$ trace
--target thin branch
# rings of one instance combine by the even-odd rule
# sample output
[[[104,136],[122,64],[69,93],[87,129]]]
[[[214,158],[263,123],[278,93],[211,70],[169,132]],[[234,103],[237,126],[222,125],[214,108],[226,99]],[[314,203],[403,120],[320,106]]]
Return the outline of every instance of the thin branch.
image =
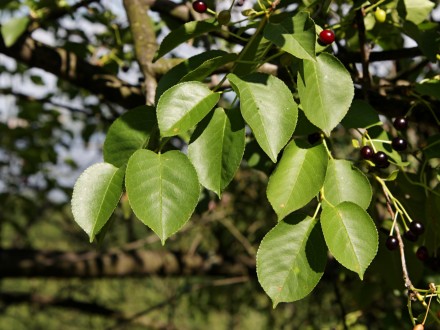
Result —
[[[401,259],[402,269],[405,286],[408,290],[412,291],[414,288],[409,276],[409,274],[407,268],[405,255],[404,248],[404,244],[401,235],[399,226],[396,224],[394,228],[396,232],[396,235],[398,240]],[[392,219],[395,219],[395,215],[393,210],[392,209],[391,205],[392,203],[388,194],[388,193],[382,185],[381,186],[386,199],[386,204],[388,212],[389,212]]]
[[[368,101],[368,91],[370,90],[371,84],[369,69],[369,64],[370,48],[367,41],[366,37],[364,19],[364,13],[362,8],[357,11],[356,16],[356,20],[358,27],[358,31],[360,47],[362,70],[363,68],[362,82],[364,95],[364,99]]]

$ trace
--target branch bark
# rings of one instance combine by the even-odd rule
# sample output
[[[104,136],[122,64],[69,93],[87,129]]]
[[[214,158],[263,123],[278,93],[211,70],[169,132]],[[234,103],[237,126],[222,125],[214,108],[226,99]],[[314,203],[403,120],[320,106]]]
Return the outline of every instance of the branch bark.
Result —
[[[136,58],[145,79],[145,84],[146,105],[153,105],[155,102],[155,93],[157,85],[157,81],[153,67],[153,61],[157,48],[156,37],[154,25],[148,13],[150,9],[150,1],[140,0],[123,0],[124,5],[130,25],[131,30],[133,37]]]
[[[247,256],[239,256],[234,260],[224,260],[221,255],[203,256],[194,254],[190,256],[177,252],[145,250],[122,251],[102,253],[96,252],[70,252],[16,249],[0,249],[0,277],[30,277],[81,278],[124,277],[155,276],[190,276],[194,275],[219,276],[255,276],[255,260]]]

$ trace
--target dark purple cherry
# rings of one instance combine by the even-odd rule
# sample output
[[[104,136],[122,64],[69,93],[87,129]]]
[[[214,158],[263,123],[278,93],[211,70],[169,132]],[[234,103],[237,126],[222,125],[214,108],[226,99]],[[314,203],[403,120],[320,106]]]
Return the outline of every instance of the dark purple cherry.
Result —
[[[392,139],[392,148],[397,151],[404,151],[407,147],[407,141],[404,139],[400,137],[396,137]]]
[[[363,146],[360,151],[361,157],[364,159],[371,159],[374,155],[374,151],[372,147],[368,146]]]
[[[408,240],[412,242],[416,242],[418,238],[418,235],[413,232],[410,230],[409,230],[404,233],[404,237]]]
[[[424,233],[425,229],[424,225],[421,222],[417,221],[412,221],[409,226],[411,231],[418,236]]]
[[[419,260],[424,261],[428,260],[429,256],[429,254],[428,249],[424,246],[420,246],[416,252],[416,256]]]
[[[385,244],[388,250],[392,251],[393,250],[397,249],[399,245],[398,239],[394,236],[388,236],[387,240],[386,240]]]
[[[398,129],[399,131],[407,129],[408,125],[408,121],[406,117],[397,117],[393,122],[393,124],[397,131]]]
[[[197,0],[192,3],[192,5],[194,10],[199,13],[205,13],[207,11],[208,7],[205,1],[201,0]]]
[[[372,158],[373,163],[379,168],[387,168],[389,165],[388,157],[384,152],[380,151],[376,153],[375,153]]]

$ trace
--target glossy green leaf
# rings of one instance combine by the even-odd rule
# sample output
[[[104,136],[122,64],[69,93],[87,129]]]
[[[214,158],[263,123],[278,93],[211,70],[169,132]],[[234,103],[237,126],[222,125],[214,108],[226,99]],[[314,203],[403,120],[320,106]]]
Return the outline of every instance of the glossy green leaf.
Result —
[[[406,16],[406,20],[410,21],[417,25],[423,22],[427,18],[429,14],[435,6],[433,2],[429,0],[404,0],[405,5],[407,14]]]
[[[1,32],[4,42],[5,46],[8,47],[12,46],[18,39],[26,30],[31,19],[27,16],[23,17],[12,18],[1,25]]]
[[[315,196],[316,196],[323,185],[328,161],[328,156],[326,152],[325,147],[321,144],[311,147],[300,147],[292,140],[285,149],[282,157],[277,167],[271,176],[268,183],[267,192],[268,199],[278,216],[278,219],[281,220],[290,213],[304,206]]]
[[[303,65],[298,74],[298,91],[301,101],[302,108],[305,114],[311,123],[323,130],[326,135],[329,135],[332,129],[336,127],[345,116],[352,102],[354,95],[354,86],[349,73],[341,62],[337,58],[330,54],[326,53],[321,53],[316,59],[316,61],[303,61]]]
[[[367,209],[372,199],[372,189],[368,179],[359,169],[354,166],[352,162],[345,160],[341,160],[331,159],[328,164],[324,185],[324,192],[326,200],[332,204],[335,205],[339,204],[345,201],[350,201],[360,206],[364,209]]]
[[[107,222],[117,205],[122,194],[125,167],[119,168],[107,163],[99,163],[91,166],[83,172],[76,182],[74,188],[71,202],[74,219],[78,224],[89,236],[91,242],[94,240],[95,236],[103,227]]]
[[[382,125],[377,112],[370,104],[362,100],[354,99],[346,115],[341,123],[346,129],[353,128],[367,128],[378,125]]]
[[[145,148],[148,144],[152,133],[157,129],[157,125],[155,109],[153,107],[145,106],[140,106],[125,113],[114,122],[109,129],[104,144],[103,149],[104,161],[119,167],[127,163],[131,155],[138,149]]]
[[[349,202],[344,202],[335,206],[325,203],[321,216],[321,225],[326,243],[330,251],[337,261],[348,269],[357,273],[362,280],[365,272],[377,253],[378,245],[378,235],[376,227],[372,219],[364,209],[355,203]]]
[[[315,25],[308,12],[300,12],[293,17],[289,17],[277,24],[269,23],[264,30],[264,36],[283,50],[293,55],[298,58],[315,61],[315,50],[316,36]]]
[[[297,215],[292,215],[279,223],[265,236],[260,245],[257,255],[257,274],[259,282],[268,296],[272,299],[274,308],[281,302],[292,302],[303,298],[310,293],[317,284],[322,276],[325,268],[327,257],[327,252],[318,221],[307,216]]]
[[[172,87],[182,81],[183,77],[187,76],[191,72],[195,70],[201,66],[206,62],[212,60],[216,61],[216,59],[222,58],[228,54],[227,52],[219,50],[210,50],[205,52],[195,55],[181,62],[177,65],[173,67],[166,73],[162,76],[158,83],[156,90],[156,104],[161,95],[168,89]],[[201,79],[198,81],[202,81],[206,76]]]
[[[235,92],[239,95],[241,112],[247,124],[250,126],[257,141],[266,154],[270,157],[273,162],[276,162],[278,154],[290,139],[296,126],[298,111],[297,105],[294,101],[291,93],[287,86],[279,79],[271,75],[259,73],[255,73],[242,78],[229,73],[228,78]]]
[[[163,154],[157,154],[149,150],[142,149],[135,152],[128,161],[125,180],[127,193],[130,204],[136,216],[159,236],[163,244],[167,238],[176,232],[187,222],[197,205],[200,189],[196,171],[187,157],[179,151],[170,151]]]
[[[215,106],[219,99],[220,94],[213,92],[201,82],[184,82],[172,87],[162,94],[157,105],[157,118],[161,136],[165,137],[178,135],[193,127],[205,117],[208,113]]]
[[[244,153],[245,143],[245,127],[244,122],[238,110],[229,110],[226,112],[221,108],[217,108],[211,115],[206,117],[199,125],[191,137],[191,141],[188,147],[188,155],[197,171],[200,182],[204,187],[213,191],[220,196],[225,187],[229,184],[239,166]]]
[[[218,24],[215,19],[210,19],[206,20],[197,21],[191,21],[184,24],[178,28],[171,31],[163,40],[156,55],[155,60],[159,59],[161,57],[169,52],[175,48],[179,45],[189,40],[202,35],[206,33],[214,31],[220,29],[221,25]]]

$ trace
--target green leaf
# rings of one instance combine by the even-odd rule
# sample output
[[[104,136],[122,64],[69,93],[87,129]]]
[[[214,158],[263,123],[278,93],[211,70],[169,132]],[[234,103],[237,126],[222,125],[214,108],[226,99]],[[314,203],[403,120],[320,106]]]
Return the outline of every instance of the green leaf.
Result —
[[[349,161],[345,160],[341,160],[331,159],[328,164],[324,185],[324,192],[326,200],[332,204],[335,205],[339,204],[345,201],[349,201],[354,203],[367,210],[372,198],[372,189],[368,179],[364,174]]]
[[[326,135],[329,135],[332,129],[336,127],[345,116],[352,102],[354,94],[354,86],[349,73],[338,59],[332,55],[327,53],[321,53],[315,61],[304,61],[298,75],[298,91],[301,102],[302,108],[305,114],[311,123],[323,130]]]
[[[423,22],[427,17],[434,7],[436,5],[432,1],[428,0],[404,0],[404,2],[407,14],[406,16],[406,20],[410,21],[417,25]]]
[[[107,222],[117,205],[122,193],[122,189],[125,167],[119,168],[107,163],[98,163],[90,167],[83,172],[75,183],[71,202],[74,219],[78,224],[90,237],[90,243],[94,240],[95,236]]]
[[[155,110],[153,107],[147,106],[140,106],[125,113],[114,122],[113,122],[108,131],[103,148],[104,161],[119,167],[127,163],[129,158],[136,150],[144,148],[148,145],[151,136],[157,126]]]
[[[195,21],[191,21],[184,24],[178,28],[172,31],[165,37],[160,45],[158,52],[154,60],[156,60],[169,52],[179,45],[189,40],[199,36],[203,34],[217,30],[222,27],[217,23],[215,19],[209,19],[207,20]]]
[[[353,128],[369,128],[378,125],[382,125],[377,112],[371,105],[366,102],[362,100],[354,99],[346,115],[341,123],[346,129]]]
[[[236,62],[231,72],[240,77],[244,76],[253,72],[256,71],[257,67],[260,66],[271,46],[271,42],[265,38],[264,38],[262,34],[257,34],[252,37],[240,54],[240,60]]]
[[[250,126],[257,141],[266,154],[270,157],[273,162],[276,162],[279,151],[284,147],[291,137],[296,125],[298,113],[297,105],[294,101],[291,93],[287,86],[279,79],[271,75],[259,73],[255,73],[242,78],[230,73],[228,77],[235,92],[239,95],[241,112],[247,124]]]
[[[268,199],[278,216],[278,219],[281,220],[290,213],[306,205],[320,190],[324,182],[328,159],[325,147],[321,144],[311,147],[300,147],[292,140],[285,149],[282,157],[277,167],[271,176],[268,183],[267,192]]]
[[[26,30],[30,21],[29,16],[24,17],[12,18],[1,25],[1,33],[6,47],[11,47]]]
[[[245,143],[245,127],[244,122],[238,110],[229,110],[226,112],[221,108],[217,108],[213,113],[200,123],[191,137],[191,141],[188,147],[188,155],[197,171],[200,182],[204,187],[213,191],[220,197],[223,190],[230,182],[239,166],[244,153]]]
[[[172,87],[182,81],[183,77],[187,76],[191,71],[197,71],[197,68],[201,66],[206,62],[212,60],[216,61],[220,58],[226,57],[228,54],[227,52],[219,50],[210,50],[191,57],[183,61],[177,65],[173,67],[166,73],[162,76],[158,83],[156,91],[156,104],[161,95],[168,89]],[[199,76],[201,82],[205,77]]]
[[[238,56],[237,54],[229,53],[223,54],[225,55],[215,57],[205,61],[196,68],[191,71],[181,78],[180,82],[189,81],[202,81],[220,67],[225,65],[235,60]]]
[[[193,127],[205,117],[208,113],[216,104],[220,98],[220,94],[213,92],[201,82],[183,82],[169,89],[163,93],[158,102],[157,107],[157,117],[161,136],[165,137],[178,135]]]
[[[200,189],[196,171],[191,163],[185,155],[178,151],[170,151],[163,154],[157,154],[149,150],[142,149],[135,152],[128,161],[125,180],[127,193],[130,204],[136,216],[159,236],[163,245],[166,239],[176,232],[187,222],[197,205]]]
[[[261,243],[257,255],[257,275],[260,283],[264,290],[272,300],[274,308],[281,302],[292,302],[303,298],[309,294],[318,283],[324,272],[327,258],[326,249],[318,221],[307,216],[295,215],[291,215],[283,221],[279,222],[264,238]]]
[[[357,204],[350,202],[344,202],[336,206],[332,206],[325,202],[321,217],[321,225],[326,243],[330,251],[339,263],[348,269],[357,273],[362,280],[365,272],[377,253],[378,245],[378,235],[376,227],[373,221],[366,211]]]
[[[308,12],[300,12],[293,17],[289,17],[278,24],[269,23],[264,30],[264,37],[268,39],[283,50],[293,55],[298,58],[315,61],[315,50],[316,36],[315,25]]]

